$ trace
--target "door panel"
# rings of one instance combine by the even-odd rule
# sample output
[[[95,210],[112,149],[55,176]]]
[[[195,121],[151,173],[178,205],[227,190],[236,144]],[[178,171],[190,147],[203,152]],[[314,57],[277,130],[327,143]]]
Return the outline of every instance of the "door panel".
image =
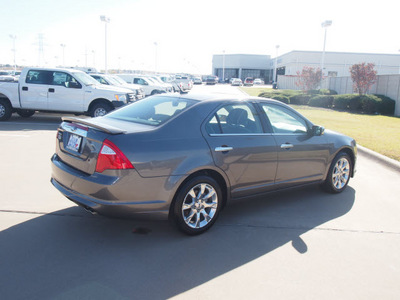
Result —
[[[278,188],[305,183],[322,179],[328,164],[329,152],[329,146],[324,136],[315,136],[310,134],[309,125],[307,121],[295,112],[285,107],[279,105],[262,103],[262,107],[268,118],[278,147],[278,164],[275,182]]]
[[[50,77],[50,72],[42,70],[29,70],[26,77],[25,82],[20,84],[20,96],[22,107],[25,109],[29,109],[48,110],[48,93]]]
[[[84,110],[83,104],[84,102],[85,91],[82,86],[75,78],[68,74],[63,72],[53,72],[52,76],[52,80],[48,96],[49,109],[56,111],[79,112],[83,112]],[[71,88],[72,85],[76,88]]]
[[[274,139],[271,134],[265,134],[258,116],[255,112],[255,108],[250,104],[229,104],[220,108],[206,124],[205,129],[206,133],[205,136],[211,150],[215,164],[225,172],[229,179],[231,187],[231,194],[233,198],[264,192],[273,188],[277,164],[277,146]]]

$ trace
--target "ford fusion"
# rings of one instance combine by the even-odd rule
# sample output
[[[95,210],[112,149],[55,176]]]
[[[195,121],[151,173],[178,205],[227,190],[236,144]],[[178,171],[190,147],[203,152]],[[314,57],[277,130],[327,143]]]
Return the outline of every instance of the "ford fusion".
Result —
[[[355,140],[315,125],[287,105],[273,100],[262,98],[241,98],[217,95],[188,95],[167,94],[153,96],[129,105],[102,117],[87,119],[64,117],[58,129],[56,151],[52,158],[52,184],[70,200],[94,213],[113,216],[143,216],[169,218],[183,232],[193,235],[206,231],[215,223],[221,210],[229,201],[305,184],[318,183],[331,193],[342,193],[355,171],[357,149]]]

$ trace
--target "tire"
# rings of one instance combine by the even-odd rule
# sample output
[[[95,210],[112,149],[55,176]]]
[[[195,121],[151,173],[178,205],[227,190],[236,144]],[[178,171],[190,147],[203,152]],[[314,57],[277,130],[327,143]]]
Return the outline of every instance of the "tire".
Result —
[[[18,109],[17,112],[18,115],[24,118],[26,118],[30,117],[35,114],[35,111],[34,110]]]
[[[223,200],[221,189],[218,183],[213,178],[206,176],[199,176],[190,180],[180,188],[174,200],[172,210],[172,219],[177,226],[179,230],[189,235],[198,235],[208,230],[215,222],[222,206]]]
[[[112,108],[110,104],[104,102],[100,102],[93,105],[90,111],[89,115],[92,117],[98,117],[106,115],[108,112],[112,110]]]
[[[11,117],[12,113],[12,107],[8,100],[0,99],[0,121],[5,121],[9,119]]]
[[[349,155],[344,152],[340,152],[335,158],[332,162],[328,172],[326,180],[323,184],[323,188],[328,192],[333,193],[339,193],[343,191],[347,186],[351,176],[352,172],[352,161]]]

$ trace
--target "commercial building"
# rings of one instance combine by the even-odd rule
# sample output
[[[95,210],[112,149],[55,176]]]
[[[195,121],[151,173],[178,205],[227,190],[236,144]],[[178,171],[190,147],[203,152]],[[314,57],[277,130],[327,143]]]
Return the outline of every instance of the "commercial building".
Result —
[[[240,78],[243,80],[247,77],[260,78],[267,82],[272,82],[276,63],[276,71],[277,75],[285,75],[294,76],[306,66],[317,68],[321,68],[322,56],[322,51],[299,51],[295,50],[274,58],[269,55],[229,54],[224,54],[214,55],[212,63],[213,74],[219,77],[221,82],[224,77],[227,81],[231,78]],[[400,55],[396,54],[351,53],[347,52],[325,52],[324,61],[324,75],[334,77],[350,76],[349,69],[352,65],[364,62],[367,63],[374,63],[377,71],[378,75],[400,74]]]
[[[214,55],[212,63],[213,69],[213,74],[219,77],[221,83],[225,78],[225,82],[232,78],[239,78],[243,80],[247,77],[259,78],[264,79],[265,82],[269,82],[272,77],[270,65],[271,61],[271,57],[268,55],[235,54],[223,54],[221,55]]]
[[[350,76],[349,68],[353,65],[365,62],[366,63],[374,63],[378,75],[382,75],[399,74],[400,68],[400,55],[396,54],[384,54],[362,53],[336,52],[325,52],[324,61],[324,68],[323,73],[325,76],[336,77]],[[282,55],[277,58],[277,75],[297,75],[297,71],[302,72],[303,67],[307,66],[317,68],[321,68],[322,58],[322,51],[292,51]],[[270,68],[273,68],[273,62],[270,63]]]

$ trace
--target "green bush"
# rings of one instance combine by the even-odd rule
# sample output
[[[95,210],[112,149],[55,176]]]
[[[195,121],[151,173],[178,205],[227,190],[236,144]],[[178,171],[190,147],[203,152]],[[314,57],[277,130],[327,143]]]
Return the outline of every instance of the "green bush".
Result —
[[[337,96],[332,96],[334,97],[333,102],[333,106],[335,109],[342,110],[347,110],[349,105],[350,98],[349,95],[335,95]]]
[[[303,105],[307,105],[310,100],[312,96],[308,94],[298,94],[289,97],[291,105],[292,104]]]
[[[287,96],[281,95],[275,95],[271,97],[269,97],[275,100],[277,100],[284,103],[289,104],[290,102],[289,98]]]
[[[334,98],[333,96],[325,95],[317,95],[313,97],[312,97],[309,102],[308,105],[311,106],[316,107],[331,108],[333,104]]]
[[[374,114],[379,112],[380,106],[382,101],[379,97],[372,95],[365,95],[360,97],[361,99],[361,108],[362,112],[369,114]]]
[[[371,114],[380,113],[382,106],[382,99],[374,95],[365,95],[361,96],[357,94],[346,94],[344,95],[337,95],[333,96],[333,108],[340,110],[347,110],[355,112]]]
[[[386,96],[382,95],[374,95],[377,97],[381,99],[382,100],[379,106],[378,112],[383,115],[393,116],[394,114],[396,101]]]
[[[307,92],[308,94],[315,95],[337,95],[337,92],[333,90],[327,89],[320,89],[318,90],[311,90]]]
[[[356,95],[351,95],[351,97],[349,97],[349,101],[348,106],[350,111],[357,112],[361,112],[362,110],[362,96]]]

